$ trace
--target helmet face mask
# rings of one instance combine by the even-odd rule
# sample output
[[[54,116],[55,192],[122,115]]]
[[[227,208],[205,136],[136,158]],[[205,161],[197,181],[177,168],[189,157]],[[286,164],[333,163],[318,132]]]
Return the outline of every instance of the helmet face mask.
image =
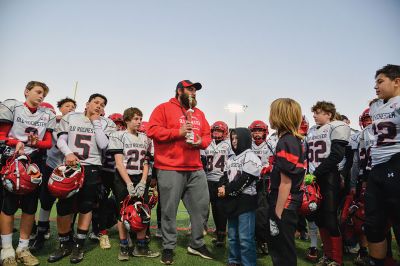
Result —
[[[216,121],[211,127],[211,135],[214,140],[219,141],[225,140],[228,136],[228,127],[226,123],[222,121]]]
[[[34,192],[38,188],[42,181],[42,175],[39,168],[36,164],[32,163],[28,155],[19,155],[15,154],[8,158],[5,165],[1,168],[2,181],[3,185],[8,191],[19,195],[23,195],[28,194]]]
[[[372,123],[372,119],[369,113],[369,108],[367,108],[367,110],[366,108],[360,116],[359,119],[359,125],[361,129],[363,129],[365,128]]]
[[[267,136],[269,133],[267,124],[260,120],[255,120],[250,124],[249,129],[251,132],[252,137],[254,142],[258,145],[259,145],[263,142],[266,141]]]

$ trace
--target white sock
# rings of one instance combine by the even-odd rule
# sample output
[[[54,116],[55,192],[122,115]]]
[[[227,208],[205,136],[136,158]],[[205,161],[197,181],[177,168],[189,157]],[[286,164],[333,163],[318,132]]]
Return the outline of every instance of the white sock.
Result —
[[[28,248],[29,246],[29,239],[21,239],[20,237],[17,249],[17,251],[20,251]]]
[[[4,249],[8,248],[12,248],[12,232],[11,234],[3,235],[1,235],[2,247]]]
[[[318,235],[318,228],[315,223],[316,222],[309,222],[308,224],[309,230],[309,234],[311,243],[310,246],[313,247],[317,247]]]
[[[39,220],[37,221],[44,222],[48,222],[49,220],[50,215],[50,211],[47,211],[41,208],[40,211],[39,216]]]

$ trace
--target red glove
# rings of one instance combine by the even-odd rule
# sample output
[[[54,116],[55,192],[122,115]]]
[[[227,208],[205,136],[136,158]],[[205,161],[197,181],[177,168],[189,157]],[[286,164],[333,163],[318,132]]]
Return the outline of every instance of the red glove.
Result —
[[[272,165],[268,165],[268,166],[263,167],[261,171],[261,174],[259,175],[264,176],[272,172],[272,167],[273,169]]]

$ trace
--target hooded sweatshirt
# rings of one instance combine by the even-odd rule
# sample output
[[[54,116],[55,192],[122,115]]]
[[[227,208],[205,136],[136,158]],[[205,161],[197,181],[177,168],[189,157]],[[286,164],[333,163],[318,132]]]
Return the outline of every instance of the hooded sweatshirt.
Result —
[[[153,139],[154,145],[154,167],[163,170],[186,171],[194,171],[203,169],[200,157],[200,149],[206,149],[211,142],[210,127],[202,111],[195,107],[192,116],[192,121],[194,136],[199,135],[202,141],[198,148],[194,148],[186,143],[185,135],[180,137],[179,130],[186,121],[187,117],[187,111],[176,98],[171,98],[170,100],[156,107],[152,113],[150,118],[147,132],[148,136]]]
[[[256,181],[261,171],[261,161],[257,155],[251,150],[252,144],[252,140],[250,132],[247,128],[237,128],[231,131],[231,142],[232,140],[232,133],[236,133],[238,141],[236,150],[232,144],[232,149],[235,154],[230,157],[229,158],[226,164],[224,174],[220,181],[220,186],[224,185],[225,187],[224,209],[228,217],[235,217],[243,213],[250,211],[254,211],[257,207],[257,202]]]

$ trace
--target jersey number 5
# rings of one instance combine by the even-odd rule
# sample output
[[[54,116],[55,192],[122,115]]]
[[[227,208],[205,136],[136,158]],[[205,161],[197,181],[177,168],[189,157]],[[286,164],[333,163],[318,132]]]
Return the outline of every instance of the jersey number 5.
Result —
[[[90,144],[92,137],[91,135],[85,135],[77,134],[75,140],[75,146],[80,149],[82,149],[82,153],[75,152],[74,154],[81,160],[85,160],[89,157],[90,145]]]

